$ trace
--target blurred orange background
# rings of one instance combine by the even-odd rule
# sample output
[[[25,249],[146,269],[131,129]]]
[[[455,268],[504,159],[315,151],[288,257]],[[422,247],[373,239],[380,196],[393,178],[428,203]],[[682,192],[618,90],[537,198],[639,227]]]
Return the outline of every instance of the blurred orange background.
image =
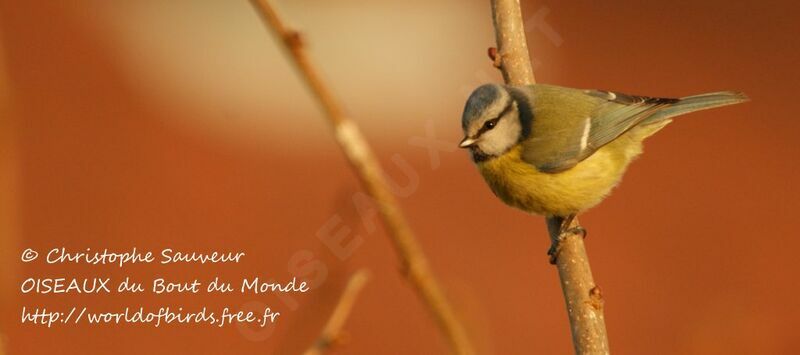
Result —
[[[398,272],[398,262],[377,219],[363,219],[353,200],[359,187],[318,108],[280,48],[246,1],[84,1],[72,2],[0,1],[0,283],[0,345],[9,354],[190,354],[298,354],[315,340],[350,273],[367,266],[373,274],[346,324],[348,343],[334,352],[345,354],[446,354],[448,349],[424,308]],[[729,89],[747,92],[753,102],[683,117],[647,142],[644,156],[632,165],[622,185],[605,202],[582,217],[595,278],[604,291],[611,349],[618,354],[790,354],[795,350],[800,240],[793,237],[800,205],[797,133],[800,127],[793,104],[800,82],[797,3],[751,1],[643,2],[621,1],[522,1],[538,82],[666,97]],[[502,80],[485,55],[494,40],[488,1],[303,1],[280,1],[278,7],[289,23],[303,31],[311,56],[376,151],[397,190],[402,207],[481,354],[571,353],[570,333],[556,271],[546,261],[548,242],[543,220],[506,207],[491,194],[465,153],[454,148],[460,137],[460,114],[469,91],[483,82]],[[287,281],[296,275],[315,284],[311,292],[283,297],[272,295],[21,295],[19,283],[30,277],[167,278],[177,280],[254,277]],[[274,328],[119,325],[55,325],[51,328],[19,323],[22,306],[55,309],[83,306],[110,311],[125,307],[239,307],[264,303],[283,314]],[[123,267],[21,263],[23,249],[44,251],[57,247],[72,249],[238,251],[247,253],[240,264]],[[350,231],[343,243],[354,242],[352,253],[338,254],[317,237],[332,220]],[[446,143],[431,153],[418,142],[430,135]]]

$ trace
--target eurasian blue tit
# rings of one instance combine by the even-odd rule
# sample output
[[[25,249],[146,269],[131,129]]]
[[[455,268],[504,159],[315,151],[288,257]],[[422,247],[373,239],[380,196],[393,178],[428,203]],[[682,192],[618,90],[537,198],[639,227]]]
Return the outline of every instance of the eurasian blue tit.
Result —
[[[716,92],[676,99],[635,96],[607,91],[574,89],[549,85],[511,86],[487,84],[476,89],[468,99],[462,117],[463,138],[460,147],[469,149],[473,160],[494,194],[507,204],[527,212],[570,220],[576,215],[600,203],[620,181],[627,167],[642,151],[642,141],[669,124],[673,117],[695,111],[739,103],[749,99],[740,92]]]

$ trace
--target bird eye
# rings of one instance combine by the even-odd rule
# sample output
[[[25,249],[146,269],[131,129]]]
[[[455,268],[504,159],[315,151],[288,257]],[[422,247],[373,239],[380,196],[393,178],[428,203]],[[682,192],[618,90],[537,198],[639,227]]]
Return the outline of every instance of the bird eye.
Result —
[[[493,119],[495,120],[490,120],[485,122],[484,124],[484,128],[488,130],[492,129],[496,126],[497,120],[498,119]]]

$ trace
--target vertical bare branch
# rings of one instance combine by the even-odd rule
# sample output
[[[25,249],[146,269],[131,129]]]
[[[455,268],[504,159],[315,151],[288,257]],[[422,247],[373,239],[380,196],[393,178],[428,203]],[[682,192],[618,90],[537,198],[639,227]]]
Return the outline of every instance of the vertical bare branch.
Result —
[[[560,244],[555,262],[557,267],[570,321],[573,343],[576,354],[608,354],[609,350],[603,312],[603,301],[600,289],[594,282],[583,240],[580,235],[572,234],[560,236],[562,218],[547,218],[548,230],[552,242]],[[535,83],[532,67],[526,41],[519,0],[491,0],[497,45],[497,50],[490,49],[489,54],[495,64],[502,72],[507,85],[529,85]],[[570,227],[579,227],[578,220],[574,218]]]
[[[268,0],[251,0],[262,17],[275,34],[284,44],[291,55],[297,68],[325,111],[327,119],[332,123],[336,138],[365,189],[377,203],[379,211],[390,238],[401,262],[405,275],[425,304],[456,354],[474,354],[464,327],[458,319],[433,274],[423,252],[406,221],[393,194],[388,187],[378,163],[356,124],[345,116],[307,57],[299,34],[286,27]]]
[[[505,83],[511,85],[528,85],[536,83],[528,50],[519,0],[492,0],[493,21],[496,35],[497,49],[495,60],[495,65],[501,70]]]
[[[351,311],[360,292],[369,278],[369,272],[362,268],[350,277],[330,317],[324,327],[320,335],[315,342],[303,355],[320,355],[339,341],[343,327]]]
[[[551,241],[560,243],[557,257],[555,261],[557,267],[570,321],[571,331],[576,354],[609,354],[609,349],[603,311],[603,300],[601,289],[594,282],[591,271],[589,260],[584,244],[583,238],[580,234],[568,233],[564,236],[560,236],[561,225],[562,219],[550,217],[547,222]],[[575,218],[570,226],[574,228],[580,226]],[[562,238],[560,242],[556,241],[560,237]]]

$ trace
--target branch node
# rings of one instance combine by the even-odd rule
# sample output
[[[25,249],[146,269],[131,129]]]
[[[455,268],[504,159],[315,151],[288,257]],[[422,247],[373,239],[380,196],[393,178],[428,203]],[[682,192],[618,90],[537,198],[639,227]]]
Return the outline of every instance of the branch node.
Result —
[[[322,336],[316,341],[315,348],[322,351],[326,350],[330,350],[346,345],[350,342],[351,338],[350,333],[345,330],[339,330],[338,333],[329,335]]]
[[[301,32],[294,30],[288,30],[285,35],[283,39],[288,47],[295,48],[301,48],[305,46],[304,38]]]
[[[602,311],[604,303],[604,301],[601,288],[597,285],[590,289],[589,294],[590,304],[594,309],[598,311]]]
[[[492,61],[493,66],[498,69],[501,69],[502,65],[502,57],[496,47],[489,47],[487,51],[487,53],[489,57]]]

